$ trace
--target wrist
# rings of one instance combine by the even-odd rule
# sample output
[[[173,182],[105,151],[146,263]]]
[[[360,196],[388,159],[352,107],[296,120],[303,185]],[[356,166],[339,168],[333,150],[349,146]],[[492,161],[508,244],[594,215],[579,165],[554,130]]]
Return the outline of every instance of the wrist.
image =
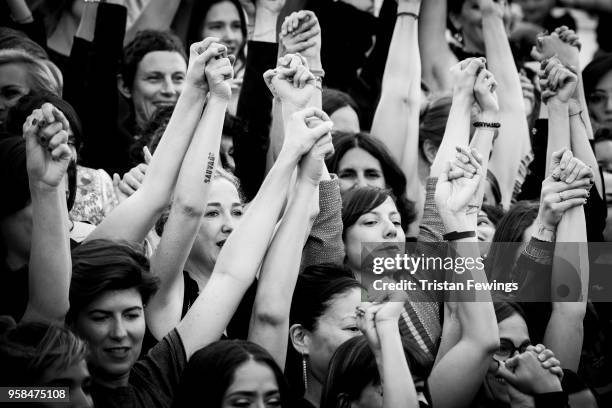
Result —
[[[552,97],[548,100],[547,105],[549,112],[551,111],[558,112],[567,112],[568,108],[568,101],[563,101],[555,97]]]
[[[419,15],[420,9],[420,2],[399,2],[397,8],[397,13],[413,13],[417,15]]]
[[[276,30],[276,26],[279,13],[275,12],[263,7],[257,7],[255,14],[255,22],[252,41],[269,42],[277,42]]]
[[[499,122],[499,116],[500,116],[498,111],[487,110],[480,112],[477,116],[477,121],[482,122],[493,123],[495,123]]]
[[[226,105],[228,104],[231,97],[231,93],[229,96],[227,95],[218,94],[211,91],[209,95],[207,103],[209,104],[218,105]]]
[[[554,242],[556,238],[556,230],[557,226],[549,222],[545,222],[542,216],[538,215],[535,224],[535,229],[532,235],[535,238],[541,241]]]
[[[475,231],[475,222],[472,222],[467,214],[463,214],[446,211],[440,211],[440,215],[443,221],[445,228],[446,232],[452,232]]]
[[[59,187],[64,185],[61,181],[58,185],[51,185],[43,181],[30,178],[30,182],[29,185],[30,189],[30,193],[33,198],[40,196],[47,196],[57,194],[64,189]]]
[[[192,83],[188,83],[183,90],[176,104],[183,103],[187,104],[190,106],[198,102],[204,102],[209,91],[209,89],[207,85],[200,87]]]

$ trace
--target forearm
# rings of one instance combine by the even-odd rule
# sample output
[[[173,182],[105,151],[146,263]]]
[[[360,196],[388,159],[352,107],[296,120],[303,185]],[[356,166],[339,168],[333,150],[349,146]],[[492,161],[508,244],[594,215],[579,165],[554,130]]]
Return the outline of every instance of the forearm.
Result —
[[[262,6],[262,2],[256,2],[255,23],[252,40],[262,42],[275,43],[277,42],[276,29],[278,14],[271,11]]]
[[[418,118],[420,90],[421,69],[417,38],[418,34],[418,23],[414,17],[407,15],[401,15],[397,18],[384,72],[381,95],[373,121],[371,133],[386,145],[396,162],[401,163],[404,154],[410,154],[410,161],[416,164],[417,150],[415,140],[418,140]],[[413,12],[418,13],[418,4]],[[408,143],[411,148],[405,148]]]
[[[404,357],[404,351],[397,322],[385,321],[376,324],[376,328],[379,338],[381,350],[382,372],[380,373],[383,387],[383,408],[410,407],[418,407],[417,394],[409,367]]]
[[[448,57],[451,53],[447,43],[445,33],[447,13],[447,0],[424,0],[421,5],[418,41],[422,64],[424,82],[435,91],[445,91],[452,88],[452,84],[448,70],[450,68],[451,62]]]
[[[547,105],[549,115],[548,126],[547,158],[546,161],[546,178],[550,175],[551,171],[550,166],[551,158],[553,153],[560,150],[565,147],[569,147],[571,142],[570,137],[570,126],[568,114],[568,104],[552,100]]]
[[[29,267],[29,298],[24,320],[37,319],[62,322],[69,308],[68,298],[71,276],[71,264],[68,222],[68,213],[65,194],[63,187],[52,188],[30,185],[32,201],[32,236]]]
[[[146,176],[139,190],[123,202],[88,236],[87,240],[110,237],[140,242],[151,228],[160,214],[170,202],[175,183],[181,164],[201,115],[204,103],[204,96],[200,91],[193,89],[185,89],[179,98],[173,114],[148,168]]]
[[[316,194],[317,187],[311,183],[298,180],[297,189],[290,202],[264,260],[258,284],[249,333],[249,340],[259,344],[271,353],[280,367],[284,367],[287,343],[286,333],[289,325],[289,310],[291,306],[291,299],[296,284],[305,238],[310,228],[310,213],[312,205],[311,197]]]
[[[27,4],[25,0],[7,0],[7,4],[11,12],[11,16],[16,23],[23,24],[30,23],[34,21],[31,11]]]
[[[583,120],[583,116],[588,117],[588,113],[583,109],[581,113],[569,112],[571,148],[573,155],[594,170],[598,169],[599,165],[589,142],[589,138],[587,128],[587,124],[590,129],[590,124],[585,123]],[[603,189],[601,176],[599,171],[593,171],[595,187],[602,198]]]
[[[147,29],[160,30],[164,31],[169,29],[179,6],[181,0],[149,0],[135,21],[127,30],[124,42],[126,44],[130,42],[136,35],[138,31]],[[188,46],[191,44],[185,44]]]
[[[445,131],[444,136],[430,170],[430,177],[438,177],[444,168],[446,163],[454,159],[456,152],[456,146],[467,146],[469,142],[469,134],[470,130],[469,123],[473,99],[466,95],[456,95],[453,99]]]

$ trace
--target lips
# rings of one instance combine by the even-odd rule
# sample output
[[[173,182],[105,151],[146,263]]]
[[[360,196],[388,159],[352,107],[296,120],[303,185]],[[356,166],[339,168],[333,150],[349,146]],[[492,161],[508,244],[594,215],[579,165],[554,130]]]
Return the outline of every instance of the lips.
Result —
[[[107,355],[115,359],[119,359],[122,360],[128,357],[130,349],[129,347],[113,347],[109,348],[105,348],[104,350]]]
[[[159,108],[159,107],[174,106],[176,103],[176,101],[157,101],[153,102],[153,105]]]

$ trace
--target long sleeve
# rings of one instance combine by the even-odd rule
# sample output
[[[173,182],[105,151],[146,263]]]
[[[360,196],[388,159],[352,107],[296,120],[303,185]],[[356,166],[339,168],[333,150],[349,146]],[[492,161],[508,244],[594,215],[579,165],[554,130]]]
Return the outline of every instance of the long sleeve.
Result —
[[[234,155],[236,163],[236,175],[240,179],[243,192],[249,201],[255,196],[265,177],[267,151],[269,144],[269,130],[271,121],[272,97],[263,79],[264,72],[276,66],[278,47],[277,43],[272,43],[249,41],[248,46],[248,52],[245,72],[237,109],[237,115],[245,124],[247,131],[238,137],[234,137]]]
[[[342,204],[338,178],[332,174],[332,180],[322,180],[319,185],[319,213],[312,226],[310,234],[307,240],[303,251],[301,268],[303,269],[308,266],[324,263],[330,263],[343,264],[345,255],[344,244],[342,238],[343,227],[342,220]]]
[[[119,73],[127,13],[126,8],[118,5],[101,3],[98,9],[93,43],[77,37],[72,48],[65,86],[65,99],[73,105],[82,121],[83,131],[83,146],[81,164],[95,169],[102,168],[110,174],[123,172],[129,170],[129,146],[131,137],[127,131],[119,126],[120,97],[117,86],[117,74]]]

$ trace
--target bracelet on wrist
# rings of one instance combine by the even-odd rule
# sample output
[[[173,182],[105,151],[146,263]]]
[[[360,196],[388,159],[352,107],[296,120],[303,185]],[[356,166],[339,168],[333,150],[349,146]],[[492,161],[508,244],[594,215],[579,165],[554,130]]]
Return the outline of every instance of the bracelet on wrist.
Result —
[[[325,71],[322,69],[310,69],[310,72],[316,77],[320,77],[322,80],[325,76]]]
[[[501,127],[501,124],[498,122],[487,122],[477,121],[473,123],[473,126],[476,128],[491,128],[496,129]]]
[[[418,14],[413,12],[402,11],[397,13],[397,17],[404,16],[408,16],[413,18],[416,20],[420,19]]]
[[[476,232],[472,230],[470,231],[460,231],[462,232],[454,231],[443,235],[443,240],[448,241],[453,241],[462,239],[467,238],[471,238],[476,237]]]

